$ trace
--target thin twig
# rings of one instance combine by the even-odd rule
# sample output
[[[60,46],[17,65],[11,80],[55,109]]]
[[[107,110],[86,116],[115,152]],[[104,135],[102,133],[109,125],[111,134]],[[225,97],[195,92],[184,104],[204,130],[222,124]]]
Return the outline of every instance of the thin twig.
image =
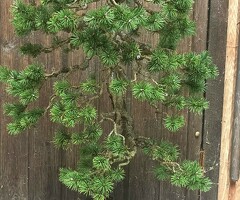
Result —
[[[88,62],[90,60],[84,60],[81,64],[77,65],[74,65],[70,67],[64,67],[61,69],[57,71],[53,71],[53,72],[49,74],[45,74],[45,78],[48,78],[57,77],[62,74],[66,74],[67,77],[71,72],[72,72],[76,70],[84,70],[88,68],[88,65],[84,62]]]
[[[52,105],[52,104],[54,100],[57,96],[54,94],[50,97],[50,99],[49,103],[44,112],[44,115],[46,115],[46,114]]]
[[[118,6],[120,5],[118,4],[117,4],[115,0],[110,0],[113,5]]]
[[[64,45],[65,44],[69,43],[70,42],[70,38],[66,38],[68,39],[65,39],[61,41],[56,45],[50,46],[51,47],[46,47],[42,49],[42,52],[47,53],[49,53],[58,48]]]
[[[132,82],[132,83],[137,81],[137,73],[134,73],[134,79],[130,81]]]

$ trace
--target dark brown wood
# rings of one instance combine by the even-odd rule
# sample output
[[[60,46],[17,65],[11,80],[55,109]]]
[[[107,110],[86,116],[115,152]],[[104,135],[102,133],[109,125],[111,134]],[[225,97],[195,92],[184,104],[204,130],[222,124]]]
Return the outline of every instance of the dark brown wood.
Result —
[[[230,170],[231,180],[234,181],[234,182],[239,180],[240,160],[240,48],[238,45],[238,61],[237,63],[238,65],[236,81],[235,95],[234,112],[233,128],[232,137],[232,145],[231,150],[232,148],[231,157],[231,163]],[[240,45],[240,40],[238,42]]]
[[[58,180],[59,169],[61,166],[61,151],[55,148],[52,142],[54,136],[55,126],[52,122],[51,124],[49,117],[45,117],[40,120],[37,126],[29,130],[29,145],[28,149],[29,157],[29,172],[28,176],[29,184],[29,199],[37,200],[42,199],[56,200],[61,199],[61,184]],[[45,66],[47,70],[51,71],[60,67],[64,64],[62,61],[63,57],[59,51],[54,52],[49,54],[42,54],[35,59],[29,57],[29,64],[37,62]],[[52,90],[53,82],[48,80],[43,86],[40,93],[40,97],[38,101],[35,105],[45,109],[48,106],[50,98],[53,93],[53,88]],[[37,32],[32,35],[34,36],[26,38],[27,39],[34,43],[40,43],[46,46],[51,46],[51,42],[50,37],[45,37],[47,36]],[[25,0],[25,2],[34,3],[39,3],[39,0]]]
[[[236,200],[240,198],[240,189],[239,185],[240,181],[235,182],[231,181],[230,176],[231,151],[232,139],[232,134],[234,114],[234,101],[237,71],[238,44],[239,32],[239,18],[240,2],[237,0],[229,0],[227,37],[226,54],[225,70],[224,89],[223,112],[222,122],[220,160],[219,183],[218,199],[221,200],[227,199],[232,200]]]
[[[78,157],[78,153],[76,149],[75,148],[71,148],[67,150],[61,150],[61,167],[74,169],[76,166],[76,161]],[[73,56],[73,53],[67,54],[62,52],[59,52],[59,58],[61,61],[62,66],[72,66],[78,62],[82,59],[82,54],[78,51],[73,52],[80,55],[79,57]],[[73,199],[77,199],[78,195],[78,193],[67,188],[62,184],[61,185],[61,198],[62,200]],[[79,79],[79,73],[77,73],[76,72],[75,77],[71,77],[72,84],[77,85],[76,81]],[[60,127],[56,127],[56,129],[58,128]],[[59,68],[61,66],[60,64]]]
[[[193,12],[193,16],[197,24],[197,35],[192,38],[187,38],[181,45],[180,52],[186,52],[192,50],[198,52],[207,48],[207,30],[209,30],[208,35],[208,48],[216,63],[220,69],[220,75],[218,80],[209,82],[209,87],[206,93],[207,98],[210,100],[211,106],[209,110],[205,112],[204,118],[201,116],[196,116],[187,112],[183,113],[186,118],[186,126],[177,134],[169,133],[162,125],[162,114],[155,116],[155,110],[146,103],[140,103],[128,96],[128,108],[134,116],[135,129],[138,134],[159,139],[165,139],[178,145],[182,153],[182,160],[187,159],[198,160],[200,156],[202,137],[203,141],[202,147],[205,153],[205,166],[208,177],[209,175],[215,184],[218,180],[218,171],[220,136],[223,84],[223,73],[226,39],[226,24],[227,4],[226,0],[196,0]],[[36,127],[18,136],[14,137],[7,135],[6,128],[6,124],[8,120],[2,113],[2,106],[0,112],[0,200],[9,200],[13,199],[30,200],[85,200],[86,198],[75,192],[70,191],[58,181],[58,169],[61,167],[75,167],[78,159],[78,149],[74,149],[66,151],[60,151],[54,148],[51,142],[57,126],[49,122],[49,118],[42,119]],[[117,200],[199,200],[199,192],[191,192],[181,188],[173,187],[170,183],[157,181],[152,172],[154,167],[154,162],[145,157],[142,153],[138,153],[130,165],[125,168],[126,172],[126,177],[124,181],[118,184],[110,199]],[[22,68],[34,60],[27,57],[23,57],[17,53],[17,46],[21,42],[14,34],[9,21],[10,17],[9,11],[12,0],[2,0],[0,6],[0,22],[1,26],[0,37],[1,50],[0,55],[0,64],[9,66],[16,69]],[[37,60],[46,65],[50,73],[53,67],[57,68],[64,64],[77,64],[83,59],[83,55],[80,50],[68,55],[57,51],[47,55],[41,55]],[[104,78],[104,74],[102,74],[98,71],[100,64],[97,59],[91,62],[91,67],[84,75],[76,74],[72,77],[72,81],[76,83],[86,78],[87,73],[96,73],[98,78]],[[41,94],[41,98],[38,105],[46,107],[52,91],[52,83],[50,80],[43,88]],[[105,96],[96,103],[97,108],[101,111],[106,111],[112,108],[108,96]],[[217,185],[214,184],[211,192],[201,194],[201,199],[206,200],[213,200],[217,199]],[[50,42],[43,36],[37,34],[29,38],[34,41],[40,41],[44,44]],[[157,42],[157,37],[146,34],[142,39],[142,41],[153,43]],[[0,95],[0,105],[8,99],[1,86]],[[106,134],[111,131],[112,127],[110,123],[104,123],[103,126]],[[92,4],[93,7],[100,6],[101,3]],[[162,112],[169,111],[165,108],[161,107]],[[196,132],[201,134],[196,138]],[[209,27],[207,21],[207,17],[209,17]]]
[[[204,166],[206,171],[206,176],[210,177],[213,182],[212,189],[208,192],[201,194],[201,200],[212,199],[217,199],[218,190],[219,164],[220,141],[221,129],[222,111],[223,97],[224,75],[224,68],[226,52],[226,46],[227,24],[227,17],[228,1],[224,0],[211,0],[209,2],[208,43],[208,50],[213,59],[214,63],[218,66],[219,70],[219,75],[217,79],[208,82],[208,87],[206,93],[206,97],[210,102],[210,107],[205,113],[204,119],[203,140],[203,147],[205,154]]]
[[[159,182],[154,177],[152,172],[154,168],[154,162],[152,161],[141,153],[138,153],[129,166],[129,191],[128,198],[129,200],[133,199],[137,199],[141,200],[146,199],[160,199],[160,193],[159,189],[160,187]],[[140,103],[133,99],[133,105],[131,109],[133,114],[135,124],[134,125],[135,130],[137,134],[148,137],[157,138],[161,135],[161,121],[155,117],[155,113],[154,115],[155,110],[151,108],[147,103]],[[140,110],[148,114],[142,115],[139,112]]]
[[[202,51],[206,50],[207,44],[207,36],[208,8],[208,0],[196,0],[194,4],[193,15],[193,20],[195,21],[196,25],[196,34],[193,38],[192,36],[192,41],[191,50],[198,53]],[[201,147],[202,139],[202,123],[203,115],[198,115],[191,113],[189,113],[188,118],[188,125],[187,152],[187,159],[194,160],[199,160],[200,162],[200,152],[202,151]],[[186,193],[186,199],[198,199],[199,197],[199,191],[195,191],[187,190]]]
[[[1,105],[1,109],[0,120],[1,124],[0,141],[0,171],[0,200],[15,199],[19,199],[28,200],[28,136],[26,132],[21,135],[13,137],[8,135],[6,131],[6,125],[9,121],[9,118],[3,115],[2,110],[3,103],[7,101],[12,101],[1,88]],[[5,65],[16,69],[20,69],[23,64],[27,61],[18,54],[17,47],[19,45],[20,41],[15,35],[12,27],[9,22],[10,16],[9,8],[13,1],[5,1],[0,3],[0,15],[1,13],[0,22],[1,26],[0,37],[0,43],[1,47],[0,54],[0,59],[1,65]]]
[[[58,171],[61,165],[61,151],[55,148],[52,142],[54,134],[54,130],[55,126],[50,121],[49,117],[43,117],[36,127],[29,130],[29,199],[37,200],[42,199],[57,200],[61,198],[61,186],[58,180]],[[63,56],[56,51],[56,52],[48,54],[42,54],[36,59],[32,59],[28,62],[31,63],[38,62],[42,64],[50,71],[53,67],[57,68],[62,65],[61,58]],[[40,98],[36,105],[45,109],[48,105],[50,97],[53,93],[52,88],[52,82],[48,80],[44,85],[42,89],[41,88]],[[49,37],[36,33],[33,38],[33,42],[38,42],[46,46],[49,46],[51,42]],[[37,184],[37,179],[39,181]]]

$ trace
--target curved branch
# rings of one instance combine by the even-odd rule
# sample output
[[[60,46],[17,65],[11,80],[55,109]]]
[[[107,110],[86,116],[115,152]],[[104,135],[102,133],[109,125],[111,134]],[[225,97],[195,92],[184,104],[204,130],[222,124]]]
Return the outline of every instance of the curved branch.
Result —
[[[83,71],[87,69],[88,67],[89,59],[84,60],[81,64],[78,65],[74,65],[70,67],[64,67],[57,71],[53,71],[53,72],[49,74],[45,74],[45,78],[50,78],[57,77],[62,74],[66,74],[66,76],[67,76],[74,71],[79,70],[83,70]]]
[[[64,45],[69,43],[70,42],[70,38],[66,38],[68,39],[65,39],[59,42],[55,45],[53,45],[49,47],[44,47],[42,50],[42,52],[47,53],[49,53],[58,48],[63,46]]]

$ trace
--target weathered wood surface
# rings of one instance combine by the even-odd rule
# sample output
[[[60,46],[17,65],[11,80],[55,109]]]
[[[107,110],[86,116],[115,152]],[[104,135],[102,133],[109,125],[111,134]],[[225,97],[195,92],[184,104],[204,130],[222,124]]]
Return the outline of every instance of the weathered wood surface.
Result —
[[[208,22],[208,8],[209,0],[203,0],[199,1],[195,1],[193,12],[193,18],[196,23],[197,30],[196,31],[197,34],[192,38],[191,50],[195,52],[200,52],[204,50],[206,50],[207,46]],[[203,124],[200,122],[203,120],[203,116],[197,115],[195,115],[191,113],[189,113],[188,120],[187,145],[187,149],[186,151],[187,155],[187,159],[193,160],[198,159],[201,161],[200,155],[203,151],[202,146],[203,134],[204,136],[203,128]],[[187,191],[186,195],[186,199],[198,199],[199,197],[199,191]]]
[[[2,105],[0,111],[1,109],[0,120],[1,121],[0,146],[0,200],[17,199],[28,200],[28,163],[29,159],[28,152],[28,133],[24,133],[18,137],[12,137],[6,134],[5,125],[9,119],[4,116],[2,110]],[[5,65],[19,69],[27,63],[27,59],[20,58],[16,46],[19,45],[20,40],[16,38],[10,25],[9,24],[10,14],[8,10],[12,2],[10,1],[1,1],[0,8],[1,17],[0,18],[1,29],[0,34],[1,52],[0,59],[1,65]],[[6,93],[1,89],[0,93],[1,97],[1,106],[4,101],[10,100],[6,95]]]
[[[232,129],[233,127],[232,132],[231,157],[231,163],[230,170],[231,180],[235,182],[239,180],[240,162],[240,53],[239,46],[240,42],[239,37],[239,33],[238,36],[238,44],[236,48],[236,51],[238,51],[236,66],[237,70],[236,75],[236,84],[234,92],[235,93],[234,102],[234,111]],[[238,29],[238,26],[234,27]]]
[[[239,16],[240,2],[237,0],[229,0],[228,19],[227,39],[226,52],[226,56],[224,93],[222,126],[221,153],[220,160],[219,187],[218,196],[219,200],[224,200],[226,199],[231,200],[235,200],[240,199],[239,188],[239,182],[231,182],[230,179],[231,148],[232,140],[232,135],[234,107],[235,88],[237,67],[238,44],[239,24]]]
[[[203,133],[204,165],[207,172],[206,175],[210,177],[214,183],[212,187],[211,191],[201,194],[201,199],[204,200],[210,199],[212,200],[216,200],[218,195],[218,187],[219,165],[220,150],[221,136],[221,129],[223,96],[224,78],[224,70],[226,51],[226,43],[227,25],[228,1],[224,0],[210,0],[209,3],[208,38],[208,44],[207,48],[211,55],[213,59],[215,64],[219,67],[219,75],[217,79],[212,81],[208,82],[208,88],[206,92],[206,97],[210,102],[210,108],[205,112]]]
[[[178,144],[182,153],[182,159],[198,160],[200,157],[200,152],[205,149],[205,168],[208,172],[207,174],[216,184],[218,180],[218,167],[220,136],[221,118],[223,87],[223,74],[226,39],[226,24],[227,4],[226,0],[196,0],[192,15],[197,24],[197,36],[187,39],[181,44],[180,51],[185,52],[192,50],[198,52],[208,48],[216,63],[220,68],[220,75],[218,80],[209,83],[209,88],[206,93],[207,98],[211,101],[211,107],[209,111],[205,112],[204,116],[195,116],[186,112],[186,127],[182,128],[179,134],[170,134],[161,124],[161,115],[156,116],[154,110],[144,103],[137,103],[129,97],[128,102],[128,106],[135,119],[135,128],[137,132],[149,137],[167,139],[174,143]],[[77,158],[77,149],[72,151],[63,152],[54,148],[51,142],[56,127],[50,122],[48,118],[42,119],[37,126],[16,137],[8,136],[6,130],[6,124],[8,119],[2,113],[2,105],[0,111],[0,200],[78,200],[85,200],[85,198],[78,194],[69,190],[58,182],[58,168],[66,166],[75,166]],[[126,179],[118,185],[111,199],[118,200],[198,200],[200,194],[198,191],[194,192],[172,186],[168,183],[158,181],[152,176],[153,163],[149,160],[139,153],[129,166],[126,167]],[[0,7],[0,43],[1,47],[0,54],[0,64],[9,66],[16,69],[22,68],[34,60],[30,58],[19,55],[17,48],[22,41],[14,35],[13,29],[10,23],[11,16],[9,10],[13,0],[1,0]],[[47,55],[41,55],[37,60],[46,65],[50,72],[53,67],[57,68],[63,64],[73,65],[80,62],[84,55],[79,51],[68,55],[58,51]],[[44,87],[41,93],[41,97],[39,104],[46,106],[52,91],[51,87],[52,83],[48,82]],[[212,192],[201,194],[201,200],[213,200],[217,199],[217,185],[214,185]],[[108,110],[110,103],[107,97],[96,102],[97,107],[101,110]],[[98,71],[99,62],[96,60],[92,62],[91,73],[96,72],[100,79],[103,75]],[[48,40],[40,35],[34,34],[29,39],[41,42],[47,44]],[[1,86],[0,95],[0,101],[1,105],[8,99]],[[141,39],[145,41],[153,42],[157,39],[147,34]],[[84,78],[86,74],[82,76],[76,73],[72,79],[73,82]],[[106,130],[111,130],[107,123],[104,125]],[[196,132],[200,132],[199,137],[194,136]],[[92,6],[100,6],[99,2]],[[166,107],[161,109],[166,112]]]

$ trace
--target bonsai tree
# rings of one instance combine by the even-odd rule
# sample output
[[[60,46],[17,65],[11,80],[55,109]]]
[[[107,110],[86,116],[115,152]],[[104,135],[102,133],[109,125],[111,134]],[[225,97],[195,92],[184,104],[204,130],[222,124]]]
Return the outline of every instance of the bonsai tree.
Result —
[[[124,166],[128,165],[138,151],[142,151],[151,159],[155,161],[155,174],[157,179],[170,181],[173,185],[194,190],[208,191],[211,186],[211,181],[203,173],[201,166],[195,161],[180,161],[179,157],[180,153],[177,146],[167,141],[159,141],[139,135],[134,129],[134,120],[126,105],[126,96],[130,95],[138,101],[146,102],[160,113],[159,106],[171,107],[172,114],[163,114],[163,124],[165,128],[172,132],[178,131],[184,124],[185,120],[181,110],[187,110],[199,114],[210,105],[202,96],[206,88],[206,80],[217,76],[217,69],[207,52],[197,53],[180,53],[176,50],[180,40],[195,33],[195,23],[189,18],[189,13],[192,8],[193,0],[147,0],[143,2],[136,0],[125,2],[118,0],[108,0],[100,7],[96,9],[88,9],[90,4],[100,0],[42,0],[37,4],[27,4],[17,0],[12,7],[13,18],[12,23],[18,36],[25,37],[34,31],[38,31],[45,35],[51,36],[52,45],[46,47],[41,44],[28,42],[19,48],[23,54],[35,57],[43,53],[48,53],[60,48],[67,53],[81,48],[85,54],[83,62],[73,66],[65,66],[49,74],[41,63],[33,63],[27,66],[21,71],[11,70],[5,66],[0,67],[0,79],[6,87],[7,93],[14,97],[14,102],[4,104],[4,112],[13,119],[7,126],[8,134],[17,135],[37,123],[40,118],[48,114],[52,122],[60,124],[60,129],[56,130],[53,141],[56,146],[63,149],[72,148],[75,144],[80,150],[79,160],[76,169],[66,168],[60,169],[59,180],[69,188],[91,197],[95,200],[105,200],[113,190],[116,183],[124,179]],[[73,85],[68,75],[77,71],[83,72],[87,69],[93,67],[88,63],[93,59],[98,59],[102,64],[98,67],[104,78],[100,79],[93,75],[89,75],[85,80],[81,80],[77,85]],[[33,102],[38,101],[39,93],[44,82],[50,79],[54,80],[54,93],[50,95],[49,105],[44,108],[34,106]],[[93,102],[105,95],[110,98],[112,105],[111,111],[104,113],[99,113]],[[147,32],[160,36],[157,44],[150,44],[141,42],[139,37]],[[102,121],[109,121],[112,125],[112,132],[107,132],[102,127]],[[155,5],[153,11],[149,8],[148,4]],[[81,128],[73,129],[80,124]]]

